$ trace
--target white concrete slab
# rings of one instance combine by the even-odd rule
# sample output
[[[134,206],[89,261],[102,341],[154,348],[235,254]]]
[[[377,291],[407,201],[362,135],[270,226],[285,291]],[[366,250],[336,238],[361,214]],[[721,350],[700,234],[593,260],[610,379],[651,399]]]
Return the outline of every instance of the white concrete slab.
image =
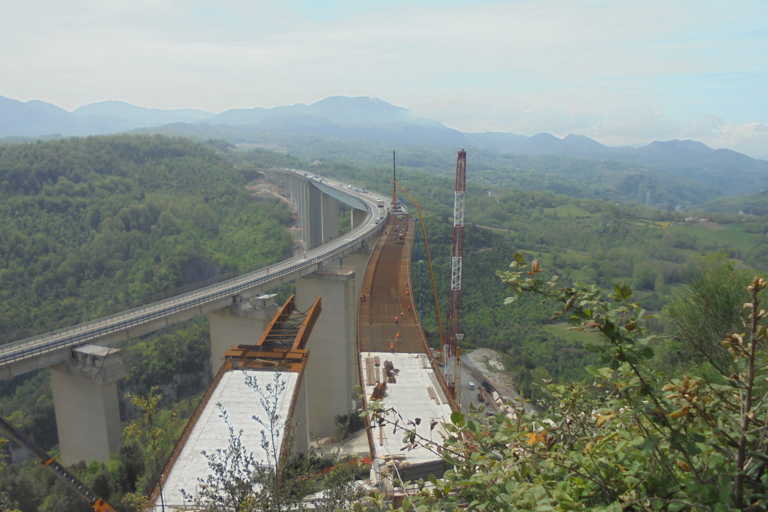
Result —
[[[261,431],[265,429],[252,416],[265,417],[265,412],[260,402],[260,395],[246,384],[246,376],[252,376],[256,378],[259,385],[263,390],[268,384],[273,384],[275,376],[278,372],[264,371],[247,371],[233,370],[224,375],[197,421],[182,451],[170,471],[163,490],[165,506],[183,508],[192,504],[184,501],[181,489],[195,496],[200,484],[199,479],[204,479],[210,472],[207,459],[201,452],[213,452],[217,449],[225,449],[229,446],[230,435],[218,404],[226,411],[235,433],[242,430],[241,441],[246,450],[251,451],[257,461],[268,462],[267,453],[261,448]],[[280,428],[280,439],[283,440],[284,428],[297,382],[299,374],[294,372],[279,372],[280,377],[285,384],[285,389],[278,402],[278,412],[282,421]],[[155,505],[155,510],[160,511],[159,499]]]
[[[441,403],[439,405],[428,393],[428,388],[437,386],[433,370],[426,362],[426,355],[422,354],[380,352],[360,353],[360,366],[365,373],[365,361],[367,357],[374,358],[378,356],[380,361],[382,379],[384,379],[384,364],[386,360],[392,361],[395,369],[399,371],[394,384],[387,383],[386,395],[383,401],[385,407],[394,409],[402,417],[401,426],[420,417],[421,423],[415,428],[418,434],[441,445],[446,434],[440,425],[450,421],[451,410],[440,389],[435,389]],[[380,458],[385,455],[404,455],[406,463],[414,464],[442,459],[426,448],[417,448],[410,451],[400,450],[404,446],[402,430],[393,435],[393,428],[389,426],[383,429],[383,444],[380,443],[380,433],[377,427],[373,432],[374,444],[376,452],[376,457]],[[370,398],[374,385],[365,385],[366,400]],[[438,426],[430,431],[430,423],[437,420]]]

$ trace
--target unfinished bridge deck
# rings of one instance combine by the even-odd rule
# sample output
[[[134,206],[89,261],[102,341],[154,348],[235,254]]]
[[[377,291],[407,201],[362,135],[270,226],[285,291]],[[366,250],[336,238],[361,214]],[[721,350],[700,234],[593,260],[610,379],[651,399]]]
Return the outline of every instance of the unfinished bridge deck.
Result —
[[[359,352],[390,352],[390,344],[394,343],[396,352],[427,353],[428,348],[424,340],[410,293],[406,296],[406,283],[409,279],[409,268],[414,222],[410,216],[397,218],[393,217],[388,223],[371,259],[362,287],[366,300],[360,303],[359,342]],[[404,240],[399,239],[400,233],[404,233]],[[396,336],[399,331],[400,339]]]
[[[372,255],[363,280],[362,289],[365,299],[360,298],[358,313],[358,341],[360,381],[365,404],[379,396],[386,406],[395,410],[403,419],[402,425],[412,421],[418,433],[439,443],[449,434],[441,426],[450,420],[451,412],[457,410],[456,403],[449,395],[444,380],[427,343],[418,318],[410,285],[410,258],[415,225],[411,216],[403,215],[389,220]],[[378,425],[368,426],[368,438],[375,471],[382,479],[390,477],[395,466],[403,482],[426,477],[432,474],[441,477],[447,466],[440,456],[423,447],[402,451],[402,433]],[[432,423],[438,424],[435,429],[429,428]]]

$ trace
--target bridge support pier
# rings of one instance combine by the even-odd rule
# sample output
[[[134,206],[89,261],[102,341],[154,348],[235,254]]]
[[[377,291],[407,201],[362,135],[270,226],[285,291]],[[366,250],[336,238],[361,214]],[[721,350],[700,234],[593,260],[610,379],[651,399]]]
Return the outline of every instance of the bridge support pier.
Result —
[[[309,453],[309,424],[307,394],[307,380],[305,375],[301,383],[298,397],[293,416],[293,437],[292,455],[305,454]]]
[[[209,323],[211,347],[211,356],[212,370],[215,375],[224,363],[224,353],[232,347],[242,344],[256,344],[269,323],[276,314],[279,308],[275,301],[276,294],[257,296],[250,300],[235,304],[229,307],[212,312],[209,316]]]
[[[108,460],[110,453],[116,453],[122,444],[122,434],[116,381],[126,376],[126,369],[118,355],[120,349],[91,345],[85,345],[72,350],[75,359],[51,367],[51,381],[58,434],[62,460],[65,465],[95,459],[102,461]]]
[[[302,227],[302,233],[305,246],[308,250],[316,248],[322,244],[323,240],[322,193],[319,189],[304,181],[303,186],[306,189],[305,194],[304,210],[300,211],[300,215],[304,221]]]
[[[302,311],[308,310],[318,295],[322,295],[323,311],[313,329],[308,346],[310,355],[305,372],[309,426],[312,436],[326,437],[334,435],[334,416],[348,414],[357,398],[353,389],[357,382],[356,311],[355,272],[347,267],[332,267],[296,280],[296,308]]]
[[[362,290],[362,285],[367,267],[374,248],[377,244],[380,237],[377,236],[367,241],[359,250],[345,256],[342,261],[342,265],[348,267],[352,267],[355,272],[354,286],[355,296],[359,299],[362,292],[364,292],[367,298],[370,294],[370,290]]]
[[[357,226],[361,225],[364,222],[367,215],[367,211],[359,210],[354,208],[352,209],[351,228],[353,229]],[[374,216],[380,216],[375,213],[374,211]]]
[[[334,239],[338,238],[340,230],[339,227],[339,201],[329,195],[321,194],[322,243],[326,243]]]

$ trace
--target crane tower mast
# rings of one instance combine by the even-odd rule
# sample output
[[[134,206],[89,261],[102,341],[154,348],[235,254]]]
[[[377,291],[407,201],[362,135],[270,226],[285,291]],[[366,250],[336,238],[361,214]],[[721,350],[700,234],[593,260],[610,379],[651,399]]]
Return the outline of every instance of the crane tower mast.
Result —
[[[456,170],[453,238],[451,260],[451,284],[447,350],[445,355],[446,375],[446,382],[451,393],[456,397],[456,388],[460,378],[460,368],[458,364],[459,349],[458,342],[461,337],[460,328],[461,284],[464,231],[465,192],[466,184],[466,150],[458,151]]]

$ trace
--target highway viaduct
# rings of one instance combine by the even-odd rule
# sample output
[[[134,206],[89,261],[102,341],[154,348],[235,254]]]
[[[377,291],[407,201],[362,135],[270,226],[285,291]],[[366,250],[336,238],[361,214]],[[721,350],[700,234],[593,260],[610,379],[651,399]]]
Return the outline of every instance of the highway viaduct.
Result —
[[[267,291],[287,282],[296,281],[296,308],[305,311],[322,295],[323,310],[311,336],[311,357],[307,366],[305,379],[308,422],[313,436],[333,435],[334,416],[346,413],[357,405],[353,389],[357,381],[356,325],[358,299],[366,266],[388,215],[385,198],[297,170],[273,169],[264,172],[266,178],[280,183],[285,197],[295,204],[306,252],[271,266],[201,289],[124,312],[49,333],[0,346],[0,378],[6,379],[44,368],[50,368],[54,403],[62,459],[65,464],[92,459],[105,460],[119,449],[122,439],[116,382],[127,374],[114,345],[202,315],[209,315],[212,366],[215,373],[223,362],[223,353],[232,346],[255,343],[277,310],[273,296],[263,295]],[[341,202],[352,208],[352,230],[342,235],[339,230],[339,206]]]

